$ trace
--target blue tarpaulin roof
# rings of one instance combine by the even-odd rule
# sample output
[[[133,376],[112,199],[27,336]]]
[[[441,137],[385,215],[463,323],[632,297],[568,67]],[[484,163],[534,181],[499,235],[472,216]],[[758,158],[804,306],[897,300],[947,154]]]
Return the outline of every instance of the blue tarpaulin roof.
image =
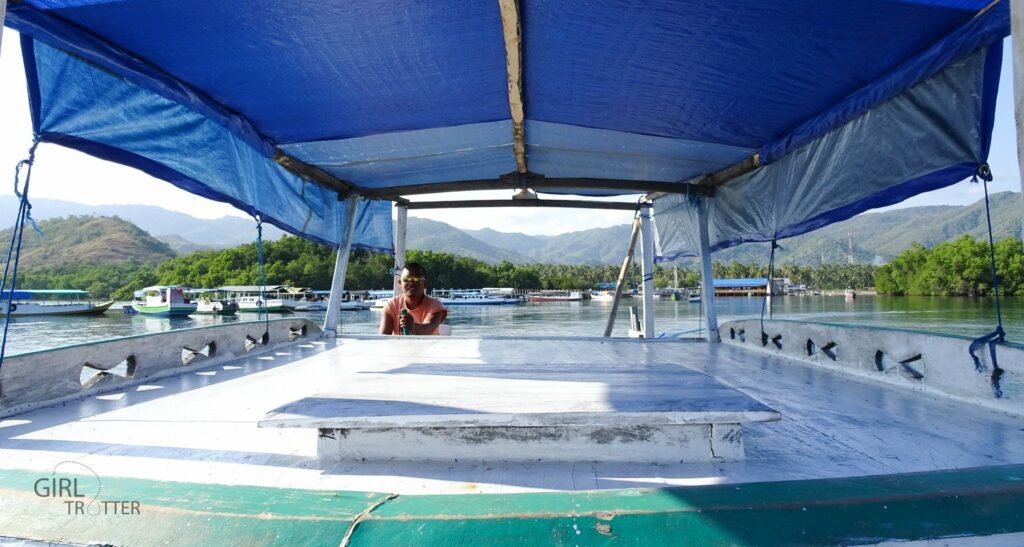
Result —
[[[25,0],[9,7],[6,24],[21,32],[35,128],[41,138],[144,170],[197,194],[233,204],[297,234],[329,244],[338,242],[345,209],[323,175],[372,198],[374,190],[489,179],[499,188],[516,185],[500,176],[517,171],[503,29],[498,2],[323,1],[303,3],[263,0],[179,1]],[[979,105],[970,112],[971,135],[947,138],[972,141],[935,161],[931,149],[902,157],[884,186],[831,203],[800,203],[811,214],[774,221],[742,219],[720,229],[715,247],[811,229],[916,192],[951,184],[970,174],[987,158],[1000,39],[1009,33],[1008,1],[972,0],[800,0],[709,2],[690,0],[640,0],[587,4],[566,0],[518,1],[521,44],[525,158],[530,174],[575,180],[559,191],[587,195],[631,192],[587,184],[586,179],[680,183],[721,170],[758,154],[763,171],[858,121],[862,116],[981,51],[989,54],[961,76],[971,81]],[[376,250],[391,248],[390,202],[363,200],[354,241]],[[830,187],[817,173],[799,191]],[[897,124],[882,139],[917,136]],[[851,141],[827,148],[829,153],[870,144]],[[963,89],[942,89],[936,93],[959,97]],[[909,108],[948,107],[942,100]],[[680,257],[687,248],[664,249]]]

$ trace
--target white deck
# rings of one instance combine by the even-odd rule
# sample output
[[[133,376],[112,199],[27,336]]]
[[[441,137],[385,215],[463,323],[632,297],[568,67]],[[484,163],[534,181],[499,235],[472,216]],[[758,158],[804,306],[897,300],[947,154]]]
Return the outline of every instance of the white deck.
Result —
[[[103,476],[138,477],[159,480],[413,493],[506,492],[530,490],[576,490],[852,476],[1017,463],[1024,463],[1024,427],[1018,418],[916,392],[871,383],[777,357],[747,352],[741,348],[688,342],[582,339],[469,339],[431,338],[349,338],[297,345],[284,352],[244,358],[238,362],[27,413],[0,421],[0,457],[5,468],[49,470],[64,459],[84,463]],[[566,393],[618,409],[623,400],[614,380],[600,372],[626,364],[657,368],[674,364],[705,372],[779,412],[783,420],[744,425],[747,461],[665,465],[603,464],[498,464],[491,462],[342,464],[326,471],[319,469],[315,435],[306,429],[256,427],[268,411],[339,385],[371,383],[378,394],[440,382],[454,391],[500,393],[514,387]],[[523,366],[541,363],[578,368],[579,374],[551,378],[505,377],[502,365]],[[471,374],[436,374],[438,364],[456,372],[471,364],[483,365]]]

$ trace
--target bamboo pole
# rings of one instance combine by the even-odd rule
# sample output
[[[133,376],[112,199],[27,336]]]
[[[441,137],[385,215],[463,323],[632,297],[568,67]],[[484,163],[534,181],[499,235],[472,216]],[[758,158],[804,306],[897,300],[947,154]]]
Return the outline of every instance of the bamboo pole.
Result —
[[[612,307],[606,328],[604,334],[605,337],[610,337],[613,330],[620,299],[622,287],[631,264],[635,247],[640,229],[641,221],[639,216],[636,216],[633,223],[630,243],[620,271],[616,286]]]

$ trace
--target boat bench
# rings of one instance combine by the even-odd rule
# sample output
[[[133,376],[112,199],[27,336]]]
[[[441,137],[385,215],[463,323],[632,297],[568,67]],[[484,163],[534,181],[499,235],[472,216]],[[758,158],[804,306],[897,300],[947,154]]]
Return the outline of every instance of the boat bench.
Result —
[[[743,423],[780,420],[778,412],[704,374],[675,364],[637,366],[625,363],[620,365],[460,365],[421,364],[411,375],[367,374],[334,393],[323,393],[292,402],[268,413],[258,427],[292,427],[316,429],[318,456],[324,466],[353,461],[450,461],[527,462],[532,461],[665,463],[743,460],[744,456],[741,428]],[[467,375],[479,377],[479,384],[459,384]]]

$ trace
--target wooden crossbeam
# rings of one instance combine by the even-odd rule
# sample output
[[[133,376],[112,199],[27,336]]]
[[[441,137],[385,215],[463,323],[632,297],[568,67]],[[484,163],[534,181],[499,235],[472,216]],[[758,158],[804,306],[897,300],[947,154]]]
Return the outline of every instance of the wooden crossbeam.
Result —
[[[513,172],[494,179],[481,179],[397,186],[359,190],[360,194],[370,198],[387,199],[395,199],[401,196],[462,191],[493,190],[512,190],[526,187],[536,189],[600,189],[626,191],[633,193],[658,192],[669,193],[680,193],[695,192],[704,195],[713,195],[713,188],[688,184],[658,181],[587,178],[551,178],[531,173],[523,175]]]

